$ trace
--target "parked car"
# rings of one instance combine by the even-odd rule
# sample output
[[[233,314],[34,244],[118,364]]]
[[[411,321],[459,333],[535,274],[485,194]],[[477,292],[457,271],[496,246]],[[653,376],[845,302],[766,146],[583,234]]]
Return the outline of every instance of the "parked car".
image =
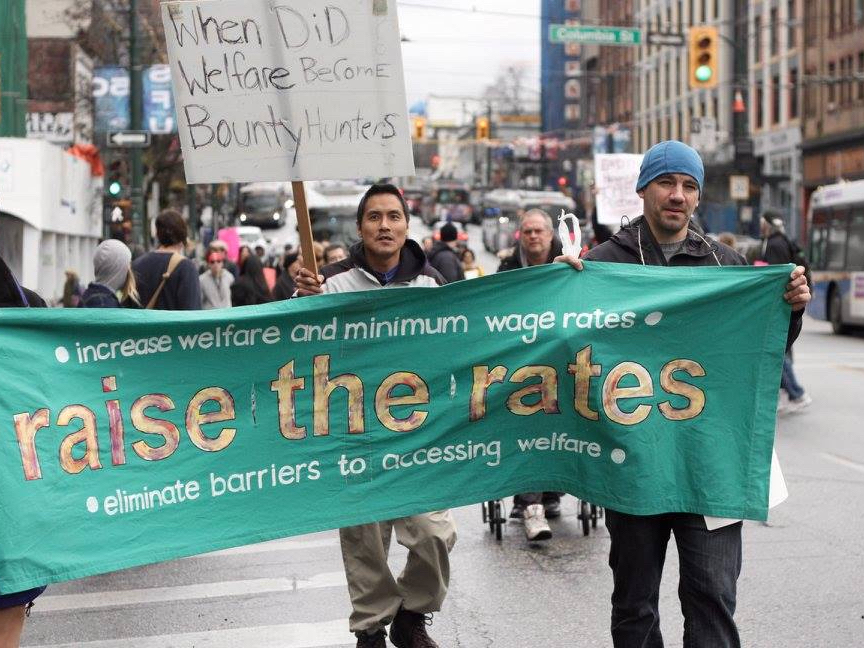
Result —
[[[421,209],[421,217],[424,223],[430,226],[437,221],[448,221],[466,223],[471,222],[472,212],[468,187],[460,184],[442,184],[434,187],[429,195],[424,198]]]

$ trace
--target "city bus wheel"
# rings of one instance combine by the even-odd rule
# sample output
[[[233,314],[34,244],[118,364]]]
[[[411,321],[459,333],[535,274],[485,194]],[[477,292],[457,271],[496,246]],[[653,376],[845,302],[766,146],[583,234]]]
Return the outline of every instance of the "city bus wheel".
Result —
[[[838,289],[834,289],[831,293],[829,300],[829,318],[834,333],[840,335],[848,333],[849,327],[842,322],[842,302],[840,293]]]

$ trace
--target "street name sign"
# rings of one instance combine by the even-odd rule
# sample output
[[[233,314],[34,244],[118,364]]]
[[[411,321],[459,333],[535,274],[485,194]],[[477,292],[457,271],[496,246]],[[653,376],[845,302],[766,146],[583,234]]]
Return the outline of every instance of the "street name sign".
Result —
[[[139,148],[145,148],[149,146],[151,142],[151,135],[149,131],[140,131],[127,130],[123,131],[115,131],[109,132],[107,136],[108,146],[116,148],[132,147]]]
[[[646,36],[646,40],[649,45],[684,47],[685,42],[683,34],[675,33],[648,32]]]
[[[551,24],[549,28],[549,42],[554,43],[574,43],[604,45],[632,46],[639,45],[642,41],[642,30],[637,28],[616,27],[608,26],[589,26],[573,25]]]

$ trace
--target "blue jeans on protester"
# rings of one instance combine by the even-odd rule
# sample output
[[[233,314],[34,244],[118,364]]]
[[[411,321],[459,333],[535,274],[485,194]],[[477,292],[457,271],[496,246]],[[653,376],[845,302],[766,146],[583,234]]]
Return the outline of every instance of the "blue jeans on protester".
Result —
[[[736,605],[736,583],[740,573],[742,557],[741,522],[708,532],[702,515],[675,513],[647,516],[635,516],[606,509],[606,525],[611,537],[609,564],[613,571],[614,583],[611,630],[615,648],[663,648],[659,614],[659,590],[670,532],[674,533],[679,556],[680,574],[678,593],[684,618],[684,648],[740,648],[740,640],[733,617]]]
[[[794,372],[791,358],[788,352],[784,358],[781,379],[781,389],[785,390],[791,401],[801,398],[804,394],[805,390],[798,382]]]

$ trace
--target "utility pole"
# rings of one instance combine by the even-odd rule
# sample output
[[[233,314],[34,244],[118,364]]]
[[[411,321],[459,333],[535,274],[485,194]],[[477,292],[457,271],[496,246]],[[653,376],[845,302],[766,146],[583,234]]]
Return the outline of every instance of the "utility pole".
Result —
[[[130,28],[129,51],[130,107],[130,126],[132,130],[141,130],[143,106],[141,71],[138,28],[137,0],[130,0],[129,9],[129,20]],[[133,241],[142,243],[146,249],[150,246],[149,225],[146,221],[143,190],[143,169],[141,148],[134,147],[127,149],[130,161],[131,177],[130,197],[131,201]]]

